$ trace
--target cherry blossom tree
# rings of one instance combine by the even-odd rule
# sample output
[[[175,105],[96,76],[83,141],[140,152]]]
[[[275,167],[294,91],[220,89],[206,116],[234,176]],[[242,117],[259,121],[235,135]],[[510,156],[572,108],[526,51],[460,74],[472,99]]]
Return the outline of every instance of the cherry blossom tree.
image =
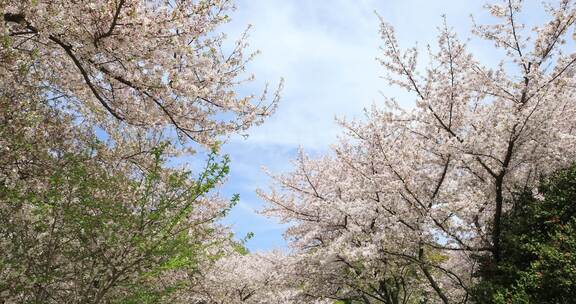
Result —
[[[293,224],[286,233],[293,249],[292,257],[300,260],[299,274],[307,278],[307,284],[300,286],[313,297],[339,299],[361,303],[464,303],[469,301],[469,291],[474,282],[478,256],[490,257],[495,263],[501,259],[502,215],[519,189],[532,190],[540,177],[567,166],[576,159],[575,53],[567,46],[576,18],[576,4],[569,0],[545,3],[543,8],[549,17],[548,21],[531,29],[526,28],[521,19],[522,1],[506,0],[485,6],[496,21],[492,24],[473,25],[473,34],[494,46],[493,56],[503,56],[496,66],[481,63],[446,23],[440,27],[437,46],[428,48],[429,65],[420,67],[417,63],[419,48],[402,49],[396,40],[394,28],[382,20],[380,31],[383,42],[381,64],[386,69],[389,82],[407,90],[416,99],[414,108],[401,108],[395,98],[387,98],[384,109],[375,106],[366,111],[366,120],[339,122],[347,132],[330,155],[312,159],[301,153],[292,172],[275,176],[276,186],[270,192],[259,192],[269,204],[263,213]]]
[[[229,19],[227,14],[234,6],[231,0],[168,1],[103,0],[99,1],[31,1],[1,1],[3,20],[0,30],[2,42],[2,72],[4,76],[18,78],[16,85],[39,89],[49,98],[66,101],[66,106],[105,128],[109,132],[125,126],[159,129],[169,126],[174,127],[180,136],[202,143],[214,142],[214,136],[243,130],[258,123],[274,109],[278,95],[269,103],[265,102],[265,93],[253,103],[254,96],[237,96],[236,89],[239,84],[252,78],[242,79],[246,62],[252,58],[252,54],[245,56],[246,36],[237,41],[233,49],[228,51],[223,45],[225,36],[216,32],[217,27]]]
[[[244,74],[245,65],[254,55],[245,53],[247,35],[242,36],[231,48],[226,46],[224,34],[218,34],[218,26],[228,21],[234,2],[225,0],[175,1],[108,0],[96,1],[0,0],[1,15],[0,32],[0,252],[0,303],[149,303],[176,302],[199,285],[201,276],[220,258],[232,254],[234,245],[230,230],[217,223],[236,201],[222,198],[217,191],[228,172],[228,158],[218,156],[219,141],[259,123],[274,110],[279,94],[266,101],[266,89],[260,97],[235,94],[241,84],[253,78]],[[188,152],[192,142],[211,147],[205,168],[197,172],[167,164],[174,155]]]
[[[232,304],[236,303],[255,304],[276,303],[280,304],[303,303],[300,299],[298,290],[286,283],[289,273],[285,272],[290,266],[290,261],[281,252],[260,253],[248,254],[244,250],[238,251],[218,260],[201,275],[198,284],[194,285],[193,289],[185,294],[188,302],[195,303],[218,304]],[[309,302],[320,304],[326,302]]]

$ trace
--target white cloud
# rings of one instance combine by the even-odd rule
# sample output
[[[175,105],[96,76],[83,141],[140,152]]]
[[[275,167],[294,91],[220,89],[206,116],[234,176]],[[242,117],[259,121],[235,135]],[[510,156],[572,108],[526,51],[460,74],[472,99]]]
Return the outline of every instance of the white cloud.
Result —
[[[239,4],[238,16],[230,26],[239,29],[237,24],[252,23],[254,27],[250,39],[252,46],[263,51],[248,68],[260,79],[274,80],[284,77],[286,82],[282,100],[278,112],[261,127],[252,130],[250,139],[244,144],[268,144],[294,146],[300,145],[311,148],[319,149],[327,147],[335,138],[338,131],[334,123],[334,115],[359,114],[363,107],[368,105],[377,97],[378,85],[383,82],[378,78],[379,68],[375,61],[379,42],[377,36],[377,20],[370,6],[357,6],[354,1],[333,1],[329,7],[322,1],[246,1]]]

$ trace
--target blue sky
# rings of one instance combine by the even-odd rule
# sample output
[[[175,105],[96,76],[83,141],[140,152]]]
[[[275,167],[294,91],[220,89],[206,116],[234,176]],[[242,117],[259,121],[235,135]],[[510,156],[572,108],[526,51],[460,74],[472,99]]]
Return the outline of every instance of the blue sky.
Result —
[[[263,52],[249,66],[249,72],[256,75],[257,80],[241,89],[241,93],[259,92],[267,81],[274,87],[282,76],[286,81],[278,111],[262,125],[251,129],[248,138],[232,137],[222,150],[231,156],[231,176],[223,188],[224,194],[240,193],[240,202],[225,221],[241,237],[251,231],[256,236],[247,243],[248,248],[253,251],[287,247],[281,235],[285,227],[256,213],[264,204],[255,195],[256,188],[267,189],[270,183],[262,167],[274,172],[288,171],[299,147],[311,154],[327,153],[341,131],[334,121],[334,117],[362,118],[363,109],[382,102],[382,95],[397,97],[402,104],[410,107],[413,97],[385,83],[381,77],[384,72],[375,59],[379,54],[380,41],[378,31],[379,22],[374,10],[396,28],[399,43],[404,47],[411,47],[417,42],[422,47],[435,42],[438,27],[442,22],[441,14],[446,14],[449,25],[454,27],[461,37],[470,37],[471,13],[479,21],[485,20],[486,12],[482,11],[483,1],[467,0],[244,0],[238,2],[238,9],[232,15],[232,22],[221,29],[233,39],[239,36],[248,23],[253,25],[250,35],[251,49]],[[481,61],[494,61],[489,46],[472,40],[469,45]],[[539,12],[530,8],[526,16],[533,18]]]

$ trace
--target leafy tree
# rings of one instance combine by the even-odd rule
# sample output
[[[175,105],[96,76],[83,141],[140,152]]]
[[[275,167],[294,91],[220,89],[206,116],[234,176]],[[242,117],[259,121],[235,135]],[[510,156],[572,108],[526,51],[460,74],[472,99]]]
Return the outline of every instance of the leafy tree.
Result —
[[[512,202],[512,208],[503,215],[502,258],[499,262],[489,257],[484,257],[480,271],[482,279],[476,291],[476,302],[484,303],[571,303],[576,297],[576,164],[567,169],[556,172],[541,183],[536,194],[528,191],[521,192]]]
[[[37,104],[23,112],[9,111],[14,105],[3,104],[1,118],[12,123],[0,126],[3,149],[0,153],[3,171],[13,174],[0,176],[0,247],[3,253],[0,257],[0,301],[28,303],[157,303],[170,298],[189,287],[191,280],[203,266],[220,256],[231,245],[229,237],[215,222],[226,213],[230,204],[209,193],[228,173],[228,159],[217,160],[215,150],[209,157],[206,168],[196,177],[188,170],[166,169],[163,144],[140,156],[138,166],[110,157],[119,153],[79,125],[69,134],[53,134],[59,124],[67,123],[66,115]],[[44,129],[46,133],[28,131]],[[37,117],[35,125],[29,117]]]

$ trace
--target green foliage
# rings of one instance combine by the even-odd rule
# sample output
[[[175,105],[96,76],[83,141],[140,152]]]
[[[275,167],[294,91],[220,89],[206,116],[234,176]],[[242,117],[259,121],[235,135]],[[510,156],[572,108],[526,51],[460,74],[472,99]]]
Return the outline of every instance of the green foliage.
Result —
[[[481,275],[482,279],[475,291],[475,295],[477,303],[572,303],[576,297],[576,164],[569,168],[558,172],[542,182],[539,188],[539,193],[544,196],[542,200],[528,192],[523,192],[514,200],[512,209],[503,216],[502,259],[498,264],[487,258],[482,259]]]
[[[20,303],[158,303],[174,292],[185,287],[190,275],[197,273],[201,260],[209,259],[206,248],[224,242],[221,238],[211,235],[216,231],[210,226],[222,216],[219,208],[213,209],[201,200],[229,173],[228,158],[219,159],[215,152],[209,155],[206,167],[196,179],[189,171],[166,169],[163,162],[164,145],[160,145],[149,153],[148,169],[138,170],[121,163],[111,164],[98,159],[96,151],[103,151],[110,148],[96,141],[87,144],[78,152],[41,151],[34,146],[24,145],[25,141],[15,134],[12,147],[29,151],[38,159],[42,159],[53,165],[33,172],[43,176],[34,176],[35,182],[22,177],[13,182],[0,179],[0,244],[0,302],[8,300]],[[205,216],[198,218],[195,208],[201,208]],[[180,277],[171,276],[180,271]]]

